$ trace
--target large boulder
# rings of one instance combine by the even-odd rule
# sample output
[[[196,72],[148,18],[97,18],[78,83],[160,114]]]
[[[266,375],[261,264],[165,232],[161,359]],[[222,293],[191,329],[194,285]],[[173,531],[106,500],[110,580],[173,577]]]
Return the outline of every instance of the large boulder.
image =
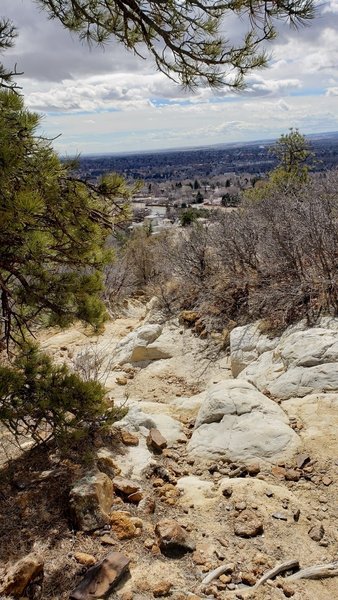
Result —
[[[75,483],[70,493],[70,507],[72,518],[77,529],[85,531],[92,531],[100,528],[108,524],[110,520],[109,515],[114,494],[113,482],[105,473],[99,472],[100,473],[90,474]]]
[[[285,332],[273,351],[266,352],[248,366],[240,373],[239,377],[250,382],[263,392],[267,391],[271,396],[284,400],[294,397],[299,397],[318,392],[332,392],[338,390],[338,371],[337,367],[338,355],[338,330],[321,327],[304,330]]]
[[[42,557],[36,553],[33,552],[18,561],[12,566],[5,570],[0,579],[0,591],[1,597],[5,596],[9,596],[17,598],[22,596],[32,582],[41,581],[43,577],[43,572],[44,562]]]
[[[260,323],[256,321],[256,323],[234,328],[230,334],[230,355],[232,375],[236,378],[240,372],[259,357],[263,353],[275,348],[279,340],[278,338],[270,338],[261,332]]]
[[[196,420],[195,429],[187,448],[190,454],[201,457],[215,459],[227,457],[235,461],[252,462],[258,458],[263,460],[272,461],[281,459],[294,453],[299,443],[299,438],[288,424],[288,418],[282,409],[274,402],[255,389],[253,385],[242,380],[228,380],[212,386],[208,389],[205,401],[201,407]]]
[[[165,335],[162,337],[162,341],[158,340],[162,333],[162,326],[159,324],[147,324],[138,328],[122,339],[116,347],[113,359],[114,363],[120,365],[131,363],[147,362],[162,359],[171,358],[173,350]]]

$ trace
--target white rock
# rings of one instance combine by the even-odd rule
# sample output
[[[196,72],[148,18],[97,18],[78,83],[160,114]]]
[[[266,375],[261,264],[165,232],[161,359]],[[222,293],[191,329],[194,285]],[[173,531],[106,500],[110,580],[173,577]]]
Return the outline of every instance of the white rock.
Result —
[[[170,444],[179,441],[185,441],[186,437],[183,431],[181,423],[168,414],[167,415],[168,408],[162,405],[148,402],[141,402],[141,403],[130,406],[126,415],[122,420],[113,425],[135,431],[139,431],[146,436],[151,428],[157,428]]]
[[[206,498],[211,498],[216,496],[217,494],[213,491],[214,483],[213,481],[209,481],[203,480],[196,476],[186,476],[178,479],[177,483],[177,487],[182,493],[182,500],[186,503],[192,503],[196,506],[205,504]]]
[[[274,402],[259,392],[250,384],[241,380],[227,380],[208,389],[206,399],[199,412],[196,421],[195,430],[187,447],[189,453],[193,455],[208,458],[216,458],[228,457],[235,461],[251,462],[258,458],[265,460],[276,460],[293,454],[299,443],[299,438],[289,426],[287,417],[282,409]]]
[[[168,334],[164,334],[159,341],[163,327],[159,324],[147,324],[141,326],[121,340],[116,347],[113,359],[114,364],[122,365],[128,363],[148,362],[148,361],[171,358],[174,347],[168,339]]]
[[[278,338],[271,339],[267,336],[261,333],[259,321],[255,323],[250,324],[233,329],[230,334],[230,350],[231,368],[233,376],[235,377],[246,367],[260,356],[264,352],[274,349],[278,343]]]
[[[312,329],[285,332],[274,350],[263,354],[240,373],[239,378],[250,382],[263,392],[268,392],[273,396],[283,400],[294,397],[300,397],[317,392],[330,392],[338,390],[338,330],[334,328],[338,319],[325,322],[330,324],[330,329],[317,327]]]

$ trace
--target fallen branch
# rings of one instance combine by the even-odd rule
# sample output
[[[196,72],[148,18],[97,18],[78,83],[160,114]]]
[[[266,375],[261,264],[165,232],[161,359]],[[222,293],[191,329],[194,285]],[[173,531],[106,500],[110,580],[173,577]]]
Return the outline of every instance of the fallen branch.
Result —
[[[221,575],[228,571],[230,572],[231,570],[231,565],[227,564],[225,564],[215,569],[207,574],[202,581],[202,585],[206,585],[208,584]]]
[[[293,569],[299,569],[299,561],[294,559],[277,565],[273,568],[265,573],[256,583],[251,589],[256,590],[260,586],[266,582],[267,580],[272,579],[281,573]],[[295,576],[292,574],[291,578]]]
[[[322,565],[317,565],[310,567],[305,568],[292,575],[285,578],[288,581],[295,581],[299,579],[319,579],[333,577],[338,576],[338,561]]]

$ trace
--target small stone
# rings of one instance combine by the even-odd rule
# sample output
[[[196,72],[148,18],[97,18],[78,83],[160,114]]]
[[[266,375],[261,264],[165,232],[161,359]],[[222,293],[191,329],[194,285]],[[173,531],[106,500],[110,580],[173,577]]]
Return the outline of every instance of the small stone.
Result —
[[[265,493],[268,498],[270,498],[274,496],[273,492],[271,490],[267,490]]]
[[[291,481],[298,482],[301,476],[301,473],[298,471],[294,469],[288,469],[285,474],[285,478],[287,481]]]
[[[301,469],[302,468],[309,462],[310,462],[310,457],[308,454],[302,453],[303,454],[299,454],[296,456],[296,460],[297,468]]]
[[[285,479],[286,469],[283,467],[277,466],[273,466],[271,470],[271,473],[277,478],[281,480]]]
[[[262,522],[253,511],[247,510],[243,510],[236,519],[234,529],[235,535],[246,538],[253,537],[262,534],[264,530]]]
[[[174,519],[163,519],[158,522],[155,528],[155,532],[159,541],[159,546],[163,554],[170,556],[180,556],[187,552],[193,552],[195,549],[195,544],[188,539],[184,530]]]
[[[80,564],[87,566],[91,566],[96,563],[96,561],[95,557],[89,554],[81,552],[75,552],[74,555],[75,560]]]
[[[233,491],[230,487],[226,487],[222,489],[222,493],[224,497],[229,498],[230,498],[233,492]]]
[[[283,592],[285,597],[289,598],[293,596],[295,593],[294,589],[288,584],[286,582],[279,580],[277,584],[277,587],[281,589],[282,589]]]
[[[322,483],[326,486],[327,486],[331,485],[333,480],[329,477],[328,476],[324,476],[322,479]]]
[[[104,535],[100,537],[100,542],[105,545],[116,545],[117,541],[111,536],[107,534],[104,534]]]
[[[246,503],[244,502],[238,502],[240,503],[236,503],[234,508],[238,511],[242,511],[246,509],[247,507]]]
[[[134,504],[139,504],[139,503],[143,498],[143,492],[140,490],[131,494],[127,497],[128,501]]]
[[[123,477],[115,477],[113,480],[113,484],[115,492],[117,492],[123,495],[128,497],[128,496],[140,491],[140,487],[138,483],[134,482],[133,481]]]
[[[231,579],[231,575],[221,574],[223,575],[220,575],[219,579],[222,583],[226,584],[230,583],[232,578]]]
[[[287,515],[284,515],[286,514],[279,512],[275,512],[277,513],[273,513],[272,516],[275,519],[280,520],[287,521]]]
[[[123,386],[127,385],[128,381],[129,380],[125,377],[121,376],[116,378],[116,384]]]
[[[138,510],[143,512],[145,514],[153,514],[155,511],[156,505],[154,500],[148,496],[146,496],[139,502],[138,506]]]
[[[164,580],[155,585],[153,589],[153,593],[154,597],[160,597],[167,596],[169,593],[173,585],[170,581]]]
[[[139,445],[139,439],[137,435],[125,430],[121,430],[120,433],[123,444],[129,446],[135,446]]]
[[[113,511],[110,516],[110,520],[112,529],[118,538],[120,540],[127,539],[131,539],[137,535],[137,529],[131,518],[127,513],[120,511]]]
[[[159,430],[155,428],[149,429],[149,433],[147,437],[147,445],[157,452],[162,452],[163,449],[166,448],[167,444],[167,440],[163,437]]]
[[[196,550],[192,555],[192,559],[195,564],[199,565],[203,565],[205,564],[207,560],[205,555],[199,550]]]
[[[300,509],[297,509],[293,514],[293,518],[295,522],[298,522],[300,517]]]
[[[247,465],[246,469],[249,476],[254,476],[260,473],[260,466],[258,463],[254,463],[254,464]]]
[[[147,538],[144,542],[143,544],[145,548],[149,549],[150,550],[151,550],[154,544],[155,543],[153,539],[149,538]]]
[[[243,583],[250,586],[254,586],[256,582],[256,580],[255,576],[251,573],[247,572],[243,572],[241,575],[241,579]]]
[[[315,541],[319,542],[323,537],[325,532],[322,524],[317,524],[319,525],[314,525],[308,532],[309,536]]]

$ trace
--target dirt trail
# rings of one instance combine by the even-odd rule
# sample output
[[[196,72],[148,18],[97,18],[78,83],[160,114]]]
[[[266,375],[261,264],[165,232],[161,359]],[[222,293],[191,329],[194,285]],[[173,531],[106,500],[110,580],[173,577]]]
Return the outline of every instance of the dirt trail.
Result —
[[[87,535],[69,530],[67,503],[68,485],[82,473],[76,464],[60,462],[57,456],[35,451],[13,462],[5,474],[1,502],[0,532],[3,562],[22,556],[34,547],[43,551],[45,562],[45,583],[43,598],[65,600],[84,569],[74,559],[75,552],[87,552],[99,560],[111,548],[131,557],[130,576],[109,597],[124,600],[142,600],[154,598],[162,584],[162,595],[175,600],[241,597],[263,600],[274,600],[291,597],[297,600],[331,600],[338,597],[338,578],[286,584],[282,577],[254,592],[249,590],[262,574],[279,563],[293,558],[298,559],[302,567],[338,560],[338,530],[337,507],[338,477],[338,443],[334,433],[338,420],[333,398],[330,399],[329,423],[318,413],[318,421],[307,428],[302,422],[307,407],[298,408],[296,401],[286,402],[284,408],[291,417],[296,415],[298,431],[303,443],[305,465],[299,480],[285,480],[285,472],[297,468],[296,461],[287,465],[272,465],[261,461],[251,473],[228,460],[215,462],[193,458],[187,453],[186,444],[191,436],[197,409],[181,410],[182,399],[196,397],[212,384],[231,377],[227,356],[175,322],[165,325],[165,330],[176,351],[171,358],[153,361],[141,366],[125,365],[110,371],[110,358],[119,341],[142,324],[146,315],[144,305],[135,303],[124,316],[107,325],[104,334],[96,338],[88,337],[88,332],[77,326],[63,332],[50,332],[41,337],[43,346],[57,360],[74,364],[77,354],[90,347],[103,356],[102,375],[115,402],[138,406],[147,414],[175,418],[183,432],[177,441],[169,441],[163,453],[152,456],[150,465],[144,473],[135,475],[144,495],[156,500],[155,514],[149,514],[117,497],[112,508],[142,519],[142,527],[132,539],[119,540],[112,534],[112,547],[103,544],[101,535]],[[194,542],[196,550],[179,558],[169,558],[160,552],[154,530],[156,523],[163,518],[175,519]],[[140,459],[146,448],[143,430],[137,432],[140,444],[134,448],[117,443],[112,449],[117,464],[129,475],[133,458]],[[236,524],[245,516],[262,523],[262,532],[244,537],[236,534]],[[203,576],[224,563],[230,563],[229,572],[205,587],[201,583]],[[330,429],[327,445],[325,427]]]

